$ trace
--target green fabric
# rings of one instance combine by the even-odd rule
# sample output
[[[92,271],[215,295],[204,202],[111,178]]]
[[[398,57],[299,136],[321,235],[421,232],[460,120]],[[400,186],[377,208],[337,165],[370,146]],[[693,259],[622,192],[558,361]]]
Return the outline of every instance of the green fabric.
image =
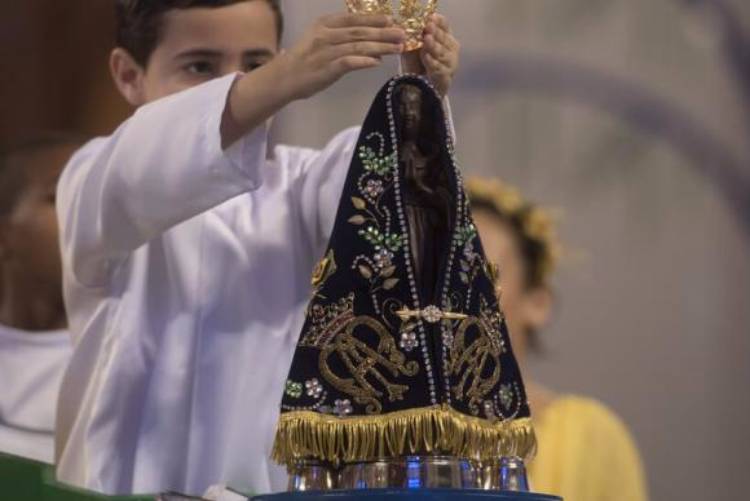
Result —
[[[121,501],[153,501],[155,496],[108,496],[80,489],[56,482],[54,466],[0,453],[0,499],[18,501],[94,501],[98,500]]]

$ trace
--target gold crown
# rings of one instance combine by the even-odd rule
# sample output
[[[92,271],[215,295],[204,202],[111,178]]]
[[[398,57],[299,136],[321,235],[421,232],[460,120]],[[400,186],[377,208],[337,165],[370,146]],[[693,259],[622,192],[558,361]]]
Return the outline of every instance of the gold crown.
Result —
[[[393,16],[398,10],[398,17],[396,21],[405,31],[407,35],[407,41],[405,45],[406,52],[422,48],[422,38],[429,16],[435,13],[437,9],[438,0],[345,0],[350,13],[375,14]]]

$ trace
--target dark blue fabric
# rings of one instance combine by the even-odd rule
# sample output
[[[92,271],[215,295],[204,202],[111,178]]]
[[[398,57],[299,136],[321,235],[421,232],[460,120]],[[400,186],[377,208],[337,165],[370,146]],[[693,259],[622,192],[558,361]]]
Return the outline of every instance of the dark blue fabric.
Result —
[[[407,76],[393,79],[379,92],[365,121],[343,191],[325,262],[316,272],[315,290],[307,312],[307,319],[299,339],[282,404],[282,412],[311,410],[351,417],[379,414],[446,404],[465,415],[505,420],[529,417],[525,391],[499,306],[489,267],[471,217],[440,97],[423,78]],[[400,133],[395,126],[398,112],[397,92],[401,84],[418,85],[430,111],[440,152],[437,157],[451,187],[455,213],[450,238],[456,248],[444,258],[438,279],[440,293],[432,298],[423,298],[408,273],[413,264],[409,247],[409,227],[402,208],[404,173],[396,160]],[[472,321],[455,320],[432,324],[422,321],[403,322],[395,313],[401,309],[420,310],[433,303],[442,310],[467,315]],[[408,332],[412,327],[417,347],[411,346]],[[461,338],[462,325],[468,326]]]

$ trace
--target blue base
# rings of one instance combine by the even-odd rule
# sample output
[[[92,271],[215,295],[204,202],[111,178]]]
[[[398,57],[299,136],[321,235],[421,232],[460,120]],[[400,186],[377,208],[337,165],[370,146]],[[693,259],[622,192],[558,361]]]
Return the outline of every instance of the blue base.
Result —
[[[267,495],[255,497],[252,501],[405,501],[544,501],[563,501],[559,497],[529,493],[497,492],[478,490],[432,489],[374,489],[367,490],[291,493],[284,493]]]

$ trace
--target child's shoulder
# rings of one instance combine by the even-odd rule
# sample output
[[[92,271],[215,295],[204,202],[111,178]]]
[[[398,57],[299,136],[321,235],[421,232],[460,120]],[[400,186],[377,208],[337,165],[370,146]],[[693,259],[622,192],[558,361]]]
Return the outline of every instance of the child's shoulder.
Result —
[[[64,176],[70,171],[76,170],[76,168],[89,163],[91,159],[97,157],[107,146],[109,138],[104,136],[91,139],[77,150],[75,151],[68,161],[62,175]]]

